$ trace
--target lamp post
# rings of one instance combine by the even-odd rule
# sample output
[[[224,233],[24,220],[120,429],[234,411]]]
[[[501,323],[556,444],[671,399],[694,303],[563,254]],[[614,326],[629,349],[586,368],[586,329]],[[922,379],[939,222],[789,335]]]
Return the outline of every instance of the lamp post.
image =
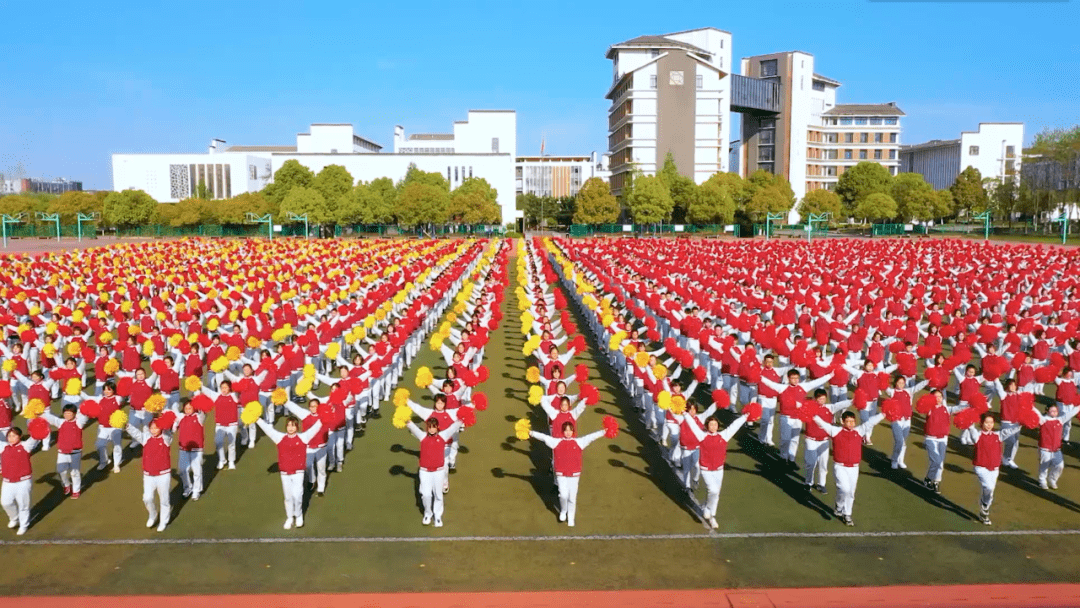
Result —
[[[984,224],[984,240],[988,240],[990,227],[991,217],[991,211],[987,211],[974,215],[973,218],[977,220],[983,220]]]
[[[772,222],[776,220],[781,220],[787,215],[782,213],[767,213],[766,224],[766,235],[767,241],[771,236],[771,230]]]
[[[54,222],[56,229],[56,236],[58,243],[61,239],[60,217],[58,213],[51,214],[43,212],[36,212],[36,218],[40,221],[49,221]]]
[[[25,217],[25,213],[20,213],[13,216],[6,214],[0,214],[0,223],[3,239],[3,247],[6,249],[8,245],[8,238],[7,229],[9,224],[21,223]]]
[[[1061,238],[1061,242],[1064,246],[1066,243],[1068,232],[1068,224],[1069,220],[1067,212],[1063,209],[1061,216],[1055,218],[1050,221],[1055,222],[1060,222],[1062,225]]]
[[[288,211],[288,218],[293,221],[297,222],[302,221],[305,227],[305,239],[309,238],[308,214],[298,215]]]
[[[810,242],[812,238],[812,234],[815,223],[828,223],[831,218],[831,214],[829,212],[819,213],[820,214],[810,213],[807,222],[808,238],[808,242]]]
[[[83,222],[89,222],[97,220],[100,216],[96,211],[88,214],[80,213],[77,214],[77,225],[78,241],[81,242],[83,233],[82,228]]]
[[[249,223],[266,223],[268,226],[268,239],[273,240],[273,223],[271,214],[266,214],[262,216],[259,216],[251,212],[246,212],[246,218]]]

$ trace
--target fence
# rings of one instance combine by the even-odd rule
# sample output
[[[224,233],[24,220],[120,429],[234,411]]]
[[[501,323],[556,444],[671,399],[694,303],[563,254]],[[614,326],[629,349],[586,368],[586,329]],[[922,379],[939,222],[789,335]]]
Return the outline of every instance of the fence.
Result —
[[[634,224],[603,224],[597,225],[571,224],[568,231],[570,237],[582,237],[600,234],[621,235],[695,235],[703,236],[708,235],[732,234],[737,237],[742,236],[742,228],[740,224],[726,225],[716,224],[699,226],[690,224],[650,224],[646,225]]]
[[[48,223],[39,224],[28,222],[15,223],[7,226],[7,234],[9,238],[56,238],[56,224]],[[97,239],[97,225],[85,221],[82,227],[82,238],[87,239]],[[79,236],[77,224],[66,225],[61,224],[60,229],[62,238],[75,238]]]

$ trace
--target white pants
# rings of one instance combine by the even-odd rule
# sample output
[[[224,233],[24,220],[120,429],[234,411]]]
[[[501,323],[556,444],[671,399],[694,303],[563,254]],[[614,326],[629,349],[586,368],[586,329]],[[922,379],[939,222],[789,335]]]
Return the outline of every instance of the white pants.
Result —
[[[578,491],[580,476],[567,476],[557,475],[556,480],[559,494],[560,510],[560,516],[565,515],[567,520],[571,525],[575,522],[576,510],[576,500]]]
[[[926,478],[934,482],[940,482],[942,478],[943,466],[947,448],[947,439],[927,436],[924,441],[929,463]]]
[[[1014,465],[1016,455],[1018,450],[1019,444],[1020,433],[1016,433],[1003,441],[1003,452],[1002,465]],[[1001,429],[1003,432],[1020,426],[1018,423],[1001,421]]]
[[[834,475],[836,479],[836,488],[837,492],[836,503],[836,508],[842,515],[851,517],[859,475],[859,466],[846,466],[839,463],[834,463]]]
[[[990,470],[983,467],[975,466],[974,469],[982,489],[980,506],[983,511],[988,511],[993,501],[994,493],[999,472],[999,469]]]
[[[670,451],[669,456],[673,463],[678,463],[682,452],[679,442],[680,432],[680,426],[676,423],[665,421],[662,436],[662,443],[670,443],[672,447]]]
[[[858,413],[860,424],[867,422],[870,418],[878,413],[878,400],[868,401],[866,409],[858,410]]]
[[[783,458],[788,461],[795,462],[802,428],[802,422],[797,418],[780,415],[780,451]]]
[[[684,486],[688,488],[697,483],[700,475],[699,462],[700,453],[698,449],[688,449],[683,447],[681,457],[681,478]]]
[[[761,442],[771,446],[774,445],[773,423],[776,410],[776,398],[761,396],[760,400],[762,407],[762,412],[758,432],[758,437]]]
[[[178,460],[178,470],[183,486],[185,493],[192,493],[196,496],[201,495],[203,488],[203,450],[180,450]]]
[[[122,460],[122,430],[113,428],[99,426],[96,444],[100,464],[104,464],[109,461],[107,447],[108,444],[112,443],[113,461],[114,466],[119,467]]]
[[[316,492],[325,492],[327,473],[327,448],[325,445],[317,448],[307,448],[306,455],[306,470],[308,482],[316,484]]]
[[[0,485],[0,503],[7,514],[11,522],[18,521],[20,528],[27,528],[29,523],[30,515],[31,485],[32,479],[16,482],[3,481]]]
[[[892,456],[892,465],[897,466],[906,465],[904,458],[906,453],[906,441],[910,431],[911,423],[911,419],[901,419],[891,423],[891,427],[894,440]]]
[[[227,463],[230,465],[235,465],[236,457],[236,444],[238,428],[237,424],[225,425],[215,424],[215,442],[219,467],[226,462],[226,449],[228,452],[228,458]]]
[[[1040,484],[1052,483],[1056,485],[1063,471],[1064,466],[1063,461],[1063,456],[1060,450],[1052,452],[1041,448],[1039,451],[1040,460],[1039,465],[1039,480]]]
[[[330,467],[333,467],[340,463],[344,463],[345,435],[345,429],[341,428],[330,432],[328,436],[328,462]]]
[[[171,479],[171,471],[158,475],[143,475],[143,494],[142,498],[149,515],[149,520],[157,520],[159,515],[158,504],[160,502],[160,523],[168,524],[171,512],[169,492]],[[155,502],[155,494],[157,494],[157,499]]]
[[[81,450],[76,450],[68,454],[58,453],[57,458],[56,470],[61,480],[62,484],[65,488],[71,488],[74,493],[81,493],[81,473],[80,466],[82,455]]]
[[[807,437],[805,441],[804,460],[806,470],[805,475],[805,480],[808,485],[825,485],[827,481],[827,467],[829,459],[829,442],[817,440]]]
[[[443,491],[447,470],[443,468],[436,471],[419,470],[419,489],[424,510],[424,518],[433,517],[437,520],[441,520],[444,510],[444,500]]]
[[[282,473],[281,477],[286,515],[288,519],[303,518],[302,506],[304,491],[304,472],[298,472],[291,474]]]
[[[704,470],[701,471],[701,477],[705,484],[707,491],[706,503],[704,509],[704,515],[706,519],[715,517],[724,475],[724,468],[714,471]]]

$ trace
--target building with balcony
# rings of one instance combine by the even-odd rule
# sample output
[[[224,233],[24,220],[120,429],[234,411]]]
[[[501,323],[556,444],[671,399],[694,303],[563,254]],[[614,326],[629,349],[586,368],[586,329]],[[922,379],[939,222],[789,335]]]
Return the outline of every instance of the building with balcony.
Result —
[[[1005,123],[980,123],[977,132],[961,132],[959,139],[945,140],[933,140],[919,144],[903,146],[900,151],[900,172],[920,173],[936,190],[950,187],[961,172],[969,166],[978,169],[982,177],[996,180],[1009,179],[1018,180],[1021,172],[1021,155],[1024,132],[1024,123],[1009,122]]]
[[[608,181],[610,177],[607,155],[599,156],[593,151],[590,155],[578,156],[519,156],[516,160],[516,193],[557,198],[575,196],[588,179],[595,177]]]

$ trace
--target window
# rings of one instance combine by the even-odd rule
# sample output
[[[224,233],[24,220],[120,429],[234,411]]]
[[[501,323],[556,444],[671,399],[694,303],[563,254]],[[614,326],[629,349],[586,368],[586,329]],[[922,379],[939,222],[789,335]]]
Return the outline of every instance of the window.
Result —
[[[447,181],[450,182],[451,180],[451,167],[448,166],[447,171]]]
[[[499,138],[495,137],[496,138],[492,138],[492,143],[491,145],[492,149],[492,153],[499,153]]]
[[[896,150],[889,150],[889,159],[891,160],[895,160],[896,158]]]
[[[777,75],[777,59],[771,59],[760,62],[760,77],[773,77]]]
[[[825,91],[825,86],[824,82],[818,81],[813,81],[812,84],[812,89],[815,91]]]
[[[453,167],[454,180],[455,182],[458,181],[458,169],[455,165],[455,167]]]
[[[854,141],[854,134],[852,133],[845,133],[844,136],[844,142],[847,143],[853,143]]]
[[[874,136],[874,142],[877,143],[883,143],[883,133],[875,133]]]
[[[877,160],[881,160],[883,159],[882,150],[874,150],[874,159]]]
[[[1015,147],[1011,145],[1007,146],[1006,147],[1006,158],[1013,158],[1015,154]]]
[[[774,144],[774,135],[775,131],[770,129],[771,130],[764,130],[759,133],[759,144]]]
[[[851,125],[852,123],[852,118],[849,117],[839,118],[839,124],[842,125]]]
[[[669,86],[683,86],[684,82],[684,71],[676,71],[674,70],[669,72]]]
[[[651,54],[651,58],[657,58],[660,54],[660,50],[658,49],[651,49],[650,54]]]
[[[762,118],[759,123],[761,129],[775,129],[775,118]]]
[[[852,155],[852,150],[844,150],[844,159],[846,160],[850,160],[853,158]]]
[[[855,118],[854,123],[856,125],[866,125],[867,123],[867,119],[865,118]]]
[[[766,163],[759,163],[758,168],[767,172],[772,173],[774,172],[774,165],[770,161]]]
[[[825,159],[830,160],[838,160],[838,150],[825,150]]]
[[[859,153],[859,159],[862,160],[866,160],[867,158],[867,151],[865,150],[860,150]]]
[[[871,118],[870,121],[870,125],[882,125],[882,119],[880,118]]]
[[[516,170],[516,178],[518,179],[522,179],[523,177],[523,168],[521,167],[517,167]]]
[[[696,75],[696,88],[698,89],[702,89],[703,87],[703,75]]]
[[[897,125],[898,123],[898,119],[894,117],[895,118],[885,118],[884,120],[884,124],[887,125]]]
[[[249,179],[253,180],[257,179],[257,167],[254,165],[250,165],[249,168]]]
[[[472,178],[473,176],[473,170],[472,166],[469,166],[469,178]]]
[[[773,145],[766,145],[764,146],[759,146],[758,151],[758,161],[773,161],[774,149]]]
[[[896,133],[893,133],[889,134],[889,142],[892,143],[896,143],[897,141],[897,135]]]
[[[650,75],[650,88],[655,89],[657,88],[657,76],[655,75]]]
[[[860,143],[869,143],[869,134],[867,133],[860,133],[859,135],[859,139]]]
[[[969,146],[969,155],[974,156],[978,156],[979,152],[979,147],[977,146]]]

